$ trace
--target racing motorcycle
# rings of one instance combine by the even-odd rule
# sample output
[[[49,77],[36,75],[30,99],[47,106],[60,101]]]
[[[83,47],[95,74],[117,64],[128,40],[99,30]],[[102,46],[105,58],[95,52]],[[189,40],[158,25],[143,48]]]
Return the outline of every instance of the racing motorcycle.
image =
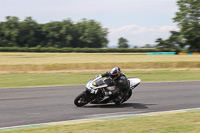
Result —
[[[120,102],[115,102],[114,98],[111,96],[104,96],[105,92],[108,92],[116,89],[117,88],[113,85],[110,85],[111,79],[108,78],[104,79],[99,75],[100,76],[96,76],[93,80],[89,80],[85,86],[86,90],[84,91],[75,98],[74,103],[77,107],[80,107],[85,105],[89,103],[94,104],[103,104],[112,103],[119,104],[124,102],[128,100],[131,96],[132,94],[132,90],[140,84],[141,80],[138,78],[128,78],[129,83],[130,87],[130,91],[125,94],[127,95],[124,95],[122,101],[119,103]]]

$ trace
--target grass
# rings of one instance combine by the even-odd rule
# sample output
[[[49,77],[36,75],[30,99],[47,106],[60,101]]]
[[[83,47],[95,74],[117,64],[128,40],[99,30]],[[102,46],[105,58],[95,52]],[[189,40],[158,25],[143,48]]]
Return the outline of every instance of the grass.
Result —
[[[200,129],[200,121],[199,117],[200,115],[200,111],[191,111],[193,112],[188,112],[173,114],[168,114],[155,116],[139,117],[126,119],[110,120],[106,120],[93,122],[77,124],[70,124],[53,126],[36,128],[28,129],[24,129],[9,131],[2,131],[2,133],[199,133]]]
[[[200,55],[147,55],[140,53],[134,54],[136,53],[0,53],[0,71],[9,73],[10,72],[24,72],[47,71],[57,71],[62,70],[66,71],[77,70],[84,70],[109,69],[114,66],[118,66],[124,69],[157,69],[185,68],[189,68],[191,69],[196,68],[200,68]]]
[[[0,88],[11,87],[17,87],[38,86],[61,85],[71,85],[84,84],[90,79],[99,74],[109,70],[115,66],[120,66],[123,70],[130,69],[130,71],[124,71],[129,78],[134,76],[142,79],[143,82],[152,81],[172,81],[195,80],[200,80],[200,70],[193,70],[200,68],[200,55],[148,55],[141,53],[79,53],[26,53],[18,52],[12,53],[4,52],[0,54]],[[191,69],[192,70],[178,71],[170,71],[170,69],[183,69]],[[136,69],[145,69],[145,71],[136,71]],[[155,71],[155,69],[169,69],[165,70]],[[146,71],[146,70],[154,69],[151,71]],[[84,72],[89,71],[91,72]]]
[[[65,85],[74,85],[85,84],[88,80],[93,78],[96,75],[98,75],[106,71],[100,71],[98,72],[94,71],[92,72],[72,72],[52,73],[18,73],[0,74],[0,88],[17,87],[39,86],[44,86]],[[151,70],[147,71],[124,71],[127,77],[136,77],[140,78],[143,82],[158,81],[183,81],[196,80],[200,80],[200,70],[154,70]]]
[[[162,62],[164,61],[169,62],[186,61],[191,62],[189,61],[194,61],[199,62],[200,60],[200,55],[148,55],[141,53],[91,53],[0,53],[0,64],[14,65],[17,64],[57,64],[78,63],[100,63],[105,62],[103,63],[115,62],[119,63],[134,62]]]

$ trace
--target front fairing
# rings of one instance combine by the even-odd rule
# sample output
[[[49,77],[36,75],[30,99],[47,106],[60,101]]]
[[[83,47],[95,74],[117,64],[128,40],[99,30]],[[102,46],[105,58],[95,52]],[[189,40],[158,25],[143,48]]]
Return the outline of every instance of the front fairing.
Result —
[[[108,86],[104,83],[104,82],[102,78],[103,77],[97,77],[93,80],[89,80],[87,84],[86,85],[86,90],[93,94],[96,94],[97,93],[99,88],[104,88]]]

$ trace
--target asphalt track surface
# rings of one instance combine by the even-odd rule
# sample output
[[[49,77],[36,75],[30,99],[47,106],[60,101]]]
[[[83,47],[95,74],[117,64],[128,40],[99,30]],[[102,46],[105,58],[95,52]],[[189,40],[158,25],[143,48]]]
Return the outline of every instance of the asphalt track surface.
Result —
[[[131,98],[125,103],[121,105],[108,104],[106,105],[95,105],[89,104],[84,107],[76,107],[73,103],[75,97],[84,90],[84,85],[70,86],[39,87],[17,88],[12,88],[0,89],[0,128],[5,127],[34,124],[52,122],[72,120],[99,117],[111,115],[122,114],[135,114],[151,112],[164,111],[193,108],[200,108],[200,81],[191,81],[189,82],[169,82],[147,83],[142,83],[137,87],[133,90],[133,94]]]

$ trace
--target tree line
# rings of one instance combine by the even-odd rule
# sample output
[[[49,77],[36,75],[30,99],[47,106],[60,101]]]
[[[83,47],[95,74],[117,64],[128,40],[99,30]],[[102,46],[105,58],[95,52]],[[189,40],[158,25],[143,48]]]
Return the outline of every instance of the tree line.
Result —
[[[19,18],[14,16],[7,16],[6,21],[2,22],[0,22],[0,47],[55,47],[59,48],[68,47],[77,47],[84,48],[82,47],[97,48],[106,47],[108,43],[107,34],[108,34],[108,30],[101,25],[100,23],[93,20],[82,19],[80,22],[74,23],[72,20],[68,19],[61,21],[53,21],[48,23],[42,24],[37,23],[37,22],[30,17],[26,17],[23,21],[19,21]]]

